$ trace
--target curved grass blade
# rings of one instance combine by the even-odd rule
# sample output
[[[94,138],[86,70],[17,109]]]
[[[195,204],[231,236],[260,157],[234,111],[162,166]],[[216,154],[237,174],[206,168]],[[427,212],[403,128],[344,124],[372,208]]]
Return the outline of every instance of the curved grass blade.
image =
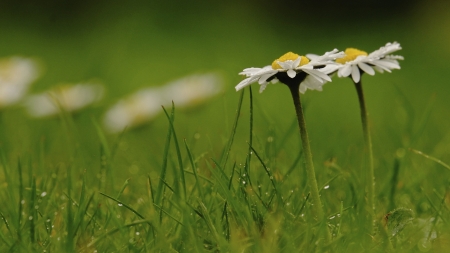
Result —
[[[166,175],[167,168],[168,156],[170,145],[172,135],[173,131],[172,130],[170,126],[167,134],[165,146],[163,156],[163,162],[160,175],[160,181],[157,188],[154,203],[161,205],[162,201],[163,194],[164,188],[164,182]],[[172,114],[173,112],[173,107],[172,109]]]
[[[225,149],[222,152],[222,154],[220,159],[220,163],[222,168],[225,168],[233,142],[236,131],[242,105],[244,93],[245,88],[243,91],[242,89],[241,95],[238,102],[238,107],[236,111],[235,121],[234,121],[230,137],[228,140],[228,142]]]
[[[177,155],[181,177],[182,188],[184,193],[179,195],[184,197],[183,198],[184,200],[186,197],[186,185],[184,172],[184,168],[181,156],[179,145],[177,138],[175,129],[173,124],[174,120],[174,114],[175,106],[172,100],[172,112],[170,117],[163,105],[162,107],[164,112],[170,124],[170,128],[173,133],[174,139]]]
[[[115,198],[101,192],[98,192],[102,195],[118,203],[118,205],[120,205],[128,209],[134,213],[142,219],[145,219],[143,215],[142,215],[131,207],[124,203],[120,201]]]
[[[434,157],[428,155],[418,150],[417,150],[410,148],[411,151],[424,157],[437,163],[441,165],[445,168],[449,170],[450,170],[450,166],[438,159]]]
[[[126,187],[128,186],[130,178],[126,179],[126,180],[123,185],[116,198],[117,199],[119,199]]]
[[[276,196],[278,197],[281,202],[282,200],[282,199],[277,188],[276,183],[273,176],[272,175],[270,171],[262,160],[261,158],[253,147],[249,144],[250,149],[253,151],[255,155],[258,159],[265,170],[270,180],[275,191]]]
[[[201,199],[205,199],[204,197],[200,183],[198,179],[198,177],[195,164],[193,159],[192,154],[187,144],[186,139],[184,139],[185,147],[188,154],[189,159],[190,161],[194,176],[196,180],[196,185]]]
[[[99,237],[95,239],[90,243],[85,247],[87,248],[91,247],[94,245],[104,238],[121,230],[125,228],[126,228],[143,224],[147,223],[151,225],[151,222],[148,220],[143,219],[145,220],[140,220],[129,223],[119,228],[116,228],[111,230],[106,233],[103,234]]]

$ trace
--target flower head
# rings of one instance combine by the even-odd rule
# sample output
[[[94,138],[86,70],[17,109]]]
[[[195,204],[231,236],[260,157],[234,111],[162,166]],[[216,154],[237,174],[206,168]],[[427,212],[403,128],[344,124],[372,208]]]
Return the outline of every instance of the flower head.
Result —
[[[0,108],[8,106],[16,103],[20,101],[26,93],[31,83],[35,81],[39,75],[38,67],[36,62],[30,59],[18,57],[13,57],[9,58],[0,60]]]
[[[376,70],[382,73],[385,71],[389,72],[393,69],[400,69],[400,66],[398,60],[403,60],[403,56],[388,55],[391,53],[397,51],[401,49],[400,44],[396,42],[392,43],[388,43],[384,46],[377,50],[369,54],[367,52],[363,51],[353,48],[347,48],[345,51],[345,56],[335,61],[340,64],[340,66],[337,73],[339,77],[347,77],[351,75],[354,82],[356,83],[360,81],[361,73],[366,73],[370,75],[374,75]]]
[[[104,87],[98,84],[77,84],[75,85],[61,85],[43,93],[29,96],[25,101],[25,106],[29,114],[34,117],[45,117],[57,115],[62,110],[69,112],[75,112],[101,99],[103,95]]]
[[[275,83],[279,81],[288,85],[292,83],[300,83],[299,90],[302,94],[308,89],[321,91],[324,83],[331,80],[327,73],[332,65],[337,66],[334,60],[344,55],[340,52],[335,48],[334,50],[326,53],[313,59],[290,52],[273,61],[271,65],[266,66],[262,68],[247,68],[238,73],[247,77],[235,87],[236,91],[237,91],[257,81],[261,85],[260,92],[264,90],[269,83]]]

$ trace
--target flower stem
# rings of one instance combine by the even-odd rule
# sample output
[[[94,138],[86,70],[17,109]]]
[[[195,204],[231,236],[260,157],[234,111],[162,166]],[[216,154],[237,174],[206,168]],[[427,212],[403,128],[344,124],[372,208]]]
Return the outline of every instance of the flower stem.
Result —
[[[364,96],[361,81],[354,84],[355,86],[359,101],[361,117],[365,146],[366,155],[367,155],[366,163],[368,167],[368,172],[366,178],[366,186],[368,187],[367,194],[367,203],[369,211],[370,225],[370,231],[372,235],[374,233],[375,223],[375,183],[373,155],[372,143],[369,126],[368,125],[368,114],[366,108]]]
[[[295,108],[299,126],[302,143],[303,150],[305,155],[305,161],[308,183],[310,190],[315,213],[317,214],[316,216],[319,221],[322,221],[324,217],[323,207],[320,199],[319,192],[315,175],[314,165],[312,159],[312,153],[310,148],[308,135],[306,129],[306,125],[305,121],[299,93],[299,85],[288,85],[292,96]]]

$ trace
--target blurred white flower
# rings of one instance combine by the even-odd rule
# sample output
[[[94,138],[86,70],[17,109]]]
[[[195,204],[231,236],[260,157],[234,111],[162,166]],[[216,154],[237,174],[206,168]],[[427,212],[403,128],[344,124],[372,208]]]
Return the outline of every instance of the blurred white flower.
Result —
[[[97,84],[93,84],[85,83],[87,84],[65,85],[61,85],[43,93],[29,96],[26,100],[24,104],[29,114],[34,117],[45,117],[57,115],[62,110],[69,112],[74,112],[84,108],[91,104],[100,100],[103,96],[104,90],[103,86]]]
[[[222,91],[222,79],[216,74],[212,74],[194,75],[188,76],[169,83],[162,87],[162,90],[164,94],[165,101],[164,106],[170,106],[173,100],[176,107],[184,107],[195,106],[214,96],[218,94]]]
[[[120,132],[127,128],[139,125],[152,119],[162,111],[161,105],[164,103],[162,98],[160,89],[156,88],[148,88],[140,90],[133,94],[125,98],[120,100],[107,111],[104,117],[103,122],[107,130],[112,133]]]
[[[20,101],[24,96],[28,90],[31,83],[36,80],[39,75],[38,66],[36,62],[30,59],[18,57],[12,57],[10,58],[0,59],[0,109],[7,106],[14,104]]]
[[[120,100],[108,110],[105,114],[103,121],[105,127],[109,132],[114,133],[120,132],[127,128],[131,128],[150,121],[163,111],[161,106],[171,107],[173,101],[177,108],[184,107],[194,106],[219,93],[222,89],[222,80],[217,74],[204,74],[202,75],[193,75],[182,78],[169,83],[161,87],[154,87],[142,89],[127,97]]]
[[[255,82],[260,83],[260,92],[264,91],[264,90],[269,83],[275,83],[279,81],[288,85],[292,82],[300,83],[299,92],[305,93],[307,89],[322,91],[322,85],[332,79],[327,75],[332,71],[337,69],[337,65],[334,61],[335,59],[344,56],[343,52],[339,52],[335,49],[321,56],[317,56],[310,59],[304,56],[289,52],[277,59],[270,65],[260,68],[247,68],[238,74],[247,76],[247,78],[240,82],[235,88],[237,91]],[[299,79],[295,81],[294,79]]]
[[[354,82],[357,83],[360,81],[360,77],[362,73],[366,73],[370,75],[374,75],[376,70],[381,73],[385,71],[389,72],[393,69],[400,69],[400,66],[398,60],[402,60],[405,59],[401,56],[389,55],[389,54],[402,49],[401,48],[400,44],[396,42],[392,43],[388,43],[383,47],[369,54],[364,51],[359,50],[354,48],[347,48],[345,51],[345,57],[336,60],[336,62],[342,64],[337,72],[339,77],[347,77],[351,75]]]

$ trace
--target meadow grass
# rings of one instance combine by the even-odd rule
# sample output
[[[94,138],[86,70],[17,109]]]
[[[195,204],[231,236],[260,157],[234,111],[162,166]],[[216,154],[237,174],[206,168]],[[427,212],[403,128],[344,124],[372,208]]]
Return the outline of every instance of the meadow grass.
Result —
[[[300,31],[312,31],[306,41],[303,33],[288,34],[278,27],[283,23],[263,22],[263,16],[248,16],[250,9],[242,8],[234,26],[215,18],[219,12],[200,13],[202,18],[185,20],[185,27],[172,22],[163,29],[153,24],[145,12],[127,16],[125,11],[101,14],[90,31],[72,28],[55,32],[45,28],[36,33],[34,27],[23,29],[20,23],[1,24],[7,40],[0,40],[2,54],[9,55],[19,53],[42,56],[49,72],[36,82],[34,91],[42,90],[62,81],[78,81],[98,76],[109,88],[108,101],[77,114],[61,113],[58,118],[31,119],[18,107],[0,110],[0,252],[428,252],[447,252],[450,247],[449,228],[449,145],[450,141],[447,96],[446,57],[442,57],[447,47],[440,31],[429,29],[432,23],[420,22],[422,28],[413,26],[411,20],[389,29],[392,20],[352,27],[347,23],[344,28],[305,26]],[[386,40],[402,41],[405,59],[401,70],[389,76],[380,75],[364,81],[374,152],[376,231],[374,235],[367,229],[365,218],[370,211],[366,209],[364,145],[355,92],[347,80],[336,80],[324,86],[324,92],[308,92],[302,98],[325,221],[316,221],[311,202],[297,122],[288,91],[279,85],[259,95],[248,88],[237,94],[232,87],[241,80],[236,74],[244,67],[264,62],[287,50],[306,50],[312,53],[335,47],[342,49],[355,43],[375,48]],[[161,84],[187,73],[213,68],[221,69],[226,74],[228,87],[223,96],[195,109],[168,108],[150,124],[115,135],[105,134],[99,120],[105,105],[142,85]],[[326,227],[330,231],[331,241],[319,233]],[[105,18],[121,12],[121,19],[112,21]],[[443,45],[423,47],[433,39]],[[165,22],[166,12],[160,11],[156,17]],[[433,37],[421,36],[412,42],[412,34],[426,34]],[[222,15],[227,16],[231,11],[225,8]],[[243,23],[248,24],[240,29],[234,27]],[[174,68],[173,59],[182,67]]]
[[[448,207],[446,203],[449,182],[443,178],[437,179],[431,183],[413,184],[402,182],[402,171],[416,163],[425,164],[441,172],[450,168],[443,161],[414,150],[399,149],[395,158],[394,170],[378,181],[377,210],[386,210],[377,213],[377,232],[373,236],[365,224],[364,183],[357,168],[364,168],[359,159],[343,168],[333,156],[320,166],[323,174],[318,176],[320,193],[326,216],[326,221],[316,221],[307,185],[303,158],[299,154],[300,146],[295,123],[281,128],[286,130],[269,130],[259,135],[255,134],[254,117],[261,114],[255,109],[251,88],[240,93],[229,129],[221,145],[213,144],[213,152],[193,148],[195,140],[179,139],[176,104],[171,109],[164,108],[166,119],[166,136],[159,156],[150,158],[155,160],[157,165],[144,168],[144,173],[126,173],[134,169],[118,162],[118,155],[126,149],[121,148],[127,132],[113,137],[106,135],[95,120],[91,118],[90,127],[97,137],[92,141],[99,151],[89,155],[76,137],[80,135],[75,118],[64,112],[56,123],[61,126],[64,145],[59,146],[65,158],[57,162],[49,161],[45,140],[28,152],[12,154],[7,144],[12,140],[2,133],[1,159],[2,177],[1,201],[5,204],[1,207],[0,248],[2,252],[263,252],[402,252],[422,251],[444,252],[448,245]],[[325,225],[333,236],[329,242],[320,231]],[[419,176],[409,175],[409,180],[420,182]],[[236,135],[245,136],[245,142],[236,139]],[[356,157],[362,154],[351,154]]]

